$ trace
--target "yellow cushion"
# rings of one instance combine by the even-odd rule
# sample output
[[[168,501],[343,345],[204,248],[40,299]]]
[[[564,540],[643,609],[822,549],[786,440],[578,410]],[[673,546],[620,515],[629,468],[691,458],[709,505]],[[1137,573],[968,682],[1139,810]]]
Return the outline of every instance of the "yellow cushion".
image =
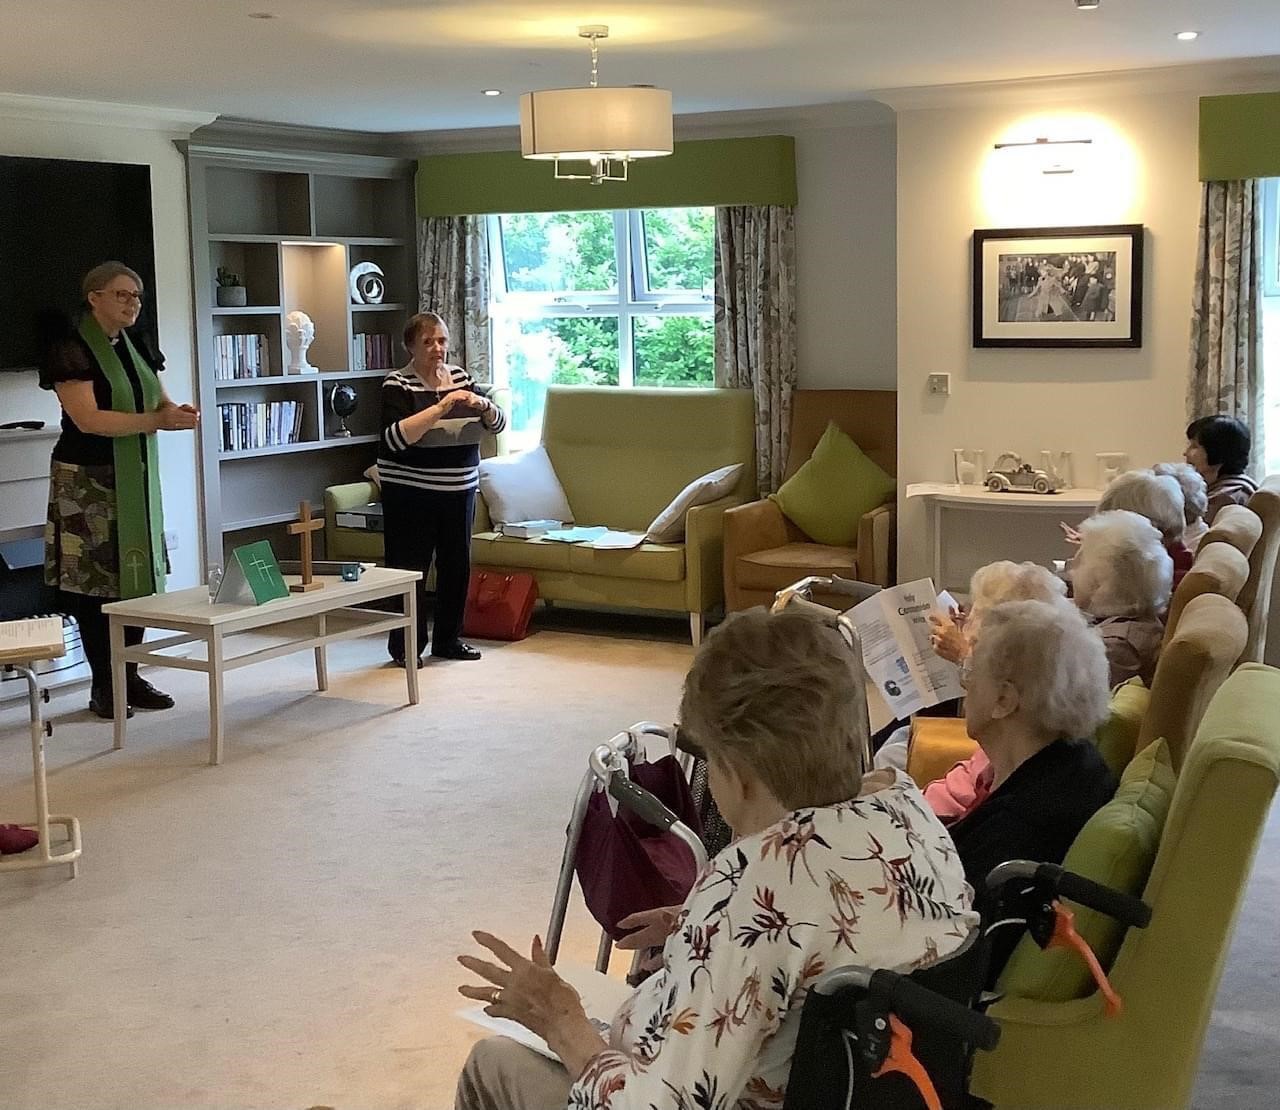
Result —
[[[480,532],[472,536],[472,561],[478,565],[540,570],[568,570],[571,545],[537,538],[525,539],[506,537],[494,532]]]
[[[1064,869],[1112,888],[1141,897],[1157,853],[1177,781],[1165,740],[1158,740],[1133,757],[1123,775],[1115,797],[1092,816],[1077,837],[1063,862]],[[1095,990],[1092,977],[1077,953],[1064,950],[1041,951],[1028,935],[1020,941],[1001,977],[999,988],[1011,996],[1054,1002],[1086,997]],[[1104,970],[1109,969],[1123,941],[1125,927],[1111,917],[1080,906],[1068,905],[1075,915],[1075,930],[1091,946]]]
[[[570,545],[569,550],[569,567],[572,572],[612,577],[644,579],[673,582],[683,581],[685,574],[685,549],[683,545],[669,545],[645,543],[633,549],[598,550],[584,545]]]
[[[1122,774],[1134,754],[1144,715],[1150,702],[1150,690],[1136,677],[1116,688],[1112,695],[1108,718],[1095,734],[1095,742],[1107,766],[1118,776]]]
[[[859,522],[864,515],[887,501],[897,488],[895,480],[862,452],[855,442],[833,423],[829,423],[813,454],[773,497],[784,514],[810,537],[820,543],[835,546],[849,545],[856,540]]]

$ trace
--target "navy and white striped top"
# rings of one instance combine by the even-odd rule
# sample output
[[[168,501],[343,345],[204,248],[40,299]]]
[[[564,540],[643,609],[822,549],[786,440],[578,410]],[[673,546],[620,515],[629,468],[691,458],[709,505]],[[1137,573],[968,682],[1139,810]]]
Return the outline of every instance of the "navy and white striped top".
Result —
[[[427,386],[410,365],[390,372],[385,378],[382,387],[382,434],[377,465],[382,482],[438,492],[468,492],[478,489],[479,444],[484,434],[495,434],[506,428],[507,416],[495,406],[481,416],[470,414],[442,419],[415,442],[409,442],[401,428],[404,420],[438,403],[447,392],[463,388],[485,398],[491,398],[492,387],[474,382],[463,368],[454,366],[447,367],[452,377],[452,390],[438,391]]]

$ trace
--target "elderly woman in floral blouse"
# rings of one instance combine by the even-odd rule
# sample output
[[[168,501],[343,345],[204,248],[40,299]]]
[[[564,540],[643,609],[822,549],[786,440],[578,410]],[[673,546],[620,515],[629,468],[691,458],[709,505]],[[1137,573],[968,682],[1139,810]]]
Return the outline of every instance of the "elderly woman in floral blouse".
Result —
[[[498,961],[462,955],[461,964],[489,984],[460,987],[464,996],[489,1003],[489,1014],[516,1020],[545,1039],[564,1066],[499,1037],[482,1042],[471,1053],[457,1087],[456,1110],[659,1110],[701,1106],[761,1110],[783,1107],[803,997],[824,970],[850,963],[910,970],[949,955],[978,924],[963,870],[950,838],[912,783],[898,771],[860,772],[866,716],[861,672],[838,632],[795,610],[771,615],[759,609],[733,615],[704,643],[685,682],[681,726],[706,754],[715,801],[738,838],[713,859],[676,915],[643,931],[666,938],[661,969],[639,986],[615,1017],[606,1041],[587,1020],[576,992],[555,974],[535,937],[529,959],[487,932],[473,935]]]

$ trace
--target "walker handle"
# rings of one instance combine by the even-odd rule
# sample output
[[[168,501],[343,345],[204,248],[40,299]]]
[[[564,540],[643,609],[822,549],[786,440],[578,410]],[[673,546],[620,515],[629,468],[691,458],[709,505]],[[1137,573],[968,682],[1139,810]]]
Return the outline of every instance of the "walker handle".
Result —
[[[992,1051],[1000,1040],[1000,1027],[994,1020],[962,1004],[921,986],[904,975],[881,969],[871,975],[871,991],[888,1001],[893,1011],[909,1025],[918,1030],[927,1028],[949,1033],[979,1049]]]
[[[1060,895],[1076,903],[1101,912],[1127,926],[1146,928],[1152,916],[1151,908],[1140,899],[1123,892],[1112,889],[1073,873],[1060,870],[1057,885]]]
[[[678,816],[664,805],[655,795],[639,786],[626,776],[615,773],[610,777],[608,791],[618,802],[650,824],[668,832],[679,820]]]

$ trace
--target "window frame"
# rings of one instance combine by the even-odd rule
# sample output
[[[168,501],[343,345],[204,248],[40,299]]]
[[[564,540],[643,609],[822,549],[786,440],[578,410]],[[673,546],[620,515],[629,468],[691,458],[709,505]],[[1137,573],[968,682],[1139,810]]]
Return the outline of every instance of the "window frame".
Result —
[[[1262,245],[1262,296],[1267,297],[1280,297],[1280,178],[1272,178],[1262,181],[1262,224],[1263,228]]]
[[[502,229],[502,216],[522,213],[487,215],[490,271],[490,328],[492,349],[498,347],[495,329],[511,319],[551,319],[589,316],[617,318],[619,343],[618,388],[635,388],[634,319],[673,316],[702,316],[714,319],[714,295],[683,290],[648,290],[647,245],[644,235],[643,209],[612,209],[618,291],[558,293],[508,290]],[[494,360],[493,371],[495,380],[508,385],[506,368]]]

